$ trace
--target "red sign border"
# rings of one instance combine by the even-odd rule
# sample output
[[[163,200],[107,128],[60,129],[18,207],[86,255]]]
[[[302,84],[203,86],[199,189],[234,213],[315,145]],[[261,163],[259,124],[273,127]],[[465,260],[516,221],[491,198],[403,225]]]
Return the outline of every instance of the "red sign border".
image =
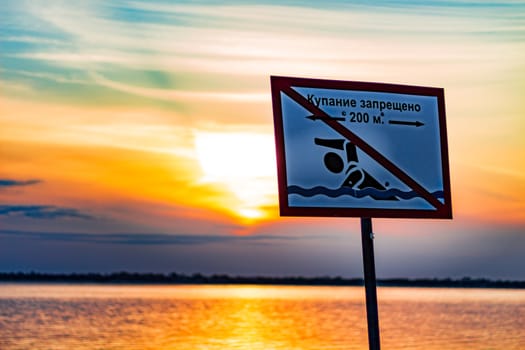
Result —
[[[347,217],[419,218],[452,219],[451,195],[450,184],[448,150],[445,114],[444,89],[440,88],[393,84],[366,82],[318,79],[276,76],[270,76],[275,133],[280,216],[287,216]],[[281,99],[281,91],[297,102],[290,94],[298,95],[292,87],[303,87],[328,89],[395,93],[422,96],[432,96],[437,98],[440,137],[441,163],[444,197],[444,203],[432,210],[422,209],[367,208],[315,207],[289,207],[288,202],[287,180],[285,158],[282,108]],[[329,126],[334,127],[338,126],[337,122],[328,121],[327,124],[337,123]],[[383,161],[391,162],[381,155],[377,154]],[[311,105],[317,112],[321,111],[315,106]]]

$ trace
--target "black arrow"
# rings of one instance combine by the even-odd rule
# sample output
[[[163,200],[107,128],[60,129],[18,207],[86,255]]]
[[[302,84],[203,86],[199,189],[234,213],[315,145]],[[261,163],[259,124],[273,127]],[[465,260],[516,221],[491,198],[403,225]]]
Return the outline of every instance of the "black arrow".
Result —
[[[311,116],[307,116],[306,118],[312,120],[312,121],[319,120],[328,120],[341,121],[345,121],[345,118],[341,117],[325,117],[313,115],[309,115]]]
[[[393,120],[389,120],[389,124],[403,125],[419,127],[423,125],[425,124],[419,121],[412,122],[414,121],[403,121]]]

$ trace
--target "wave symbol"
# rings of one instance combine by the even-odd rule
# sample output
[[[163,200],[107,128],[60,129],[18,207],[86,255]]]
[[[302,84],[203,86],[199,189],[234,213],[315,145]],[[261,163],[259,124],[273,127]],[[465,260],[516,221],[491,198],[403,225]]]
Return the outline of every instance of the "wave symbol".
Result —
[[[287,188],[289,194],[296,194],[305,197],[312,197],[318,195],[324,195],[331,198],[335,198],[346,195],[358,198],[362,198],[368,196],[378,199],[388,199],[394,196],[406,200],[418,197],[424,198],[415,191],[403,191],[397,188],[393,188],[386,190],[379,190],[371,187],[360,190],[358,190],[348,187],[343,187],[335,189],[330,189],[323,186],[318,186],[311,188],[303,188],[296,185],[292,185]],[[444,190],[439,190],[431,193],[436,199],[444,199]]]

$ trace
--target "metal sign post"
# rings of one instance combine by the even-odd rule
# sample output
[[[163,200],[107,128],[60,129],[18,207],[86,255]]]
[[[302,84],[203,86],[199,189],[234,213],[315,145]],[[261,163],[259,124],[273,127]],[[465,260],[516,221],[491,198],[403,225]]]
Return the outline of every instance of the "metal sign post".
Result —
[[[361,218],[362,253],[363,257],[364,276],[366,300],[366,306],[368,330],[369,350],[380,350],[380,338],[379,325],[378,308],[376,286],[375,261],[374,256],[372,224],[371,218]]]
[[[271,83],[277,158],[280,215],[287,216],[361,217],[361,228],[368,331],[370,350],[380,350],[380,343],[372,226],[371,217],[452,219],[452,212],[445,116],[444,90],[439,88],[377,83],[271,76]]]

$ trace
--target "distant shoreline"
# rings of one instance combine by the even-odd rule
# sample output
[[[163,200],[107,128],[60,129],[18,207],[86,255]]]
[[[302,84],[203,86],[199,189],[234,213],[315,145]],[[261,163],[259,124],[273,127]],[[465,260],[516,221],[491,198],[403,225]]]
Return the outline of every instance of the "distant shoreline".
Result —
[[[200,274],[187,275],[175,273],[167,274],[118,272],[106,274],[92,273],[72,273],[68,274],[58,273],[43,273],[31,272],[27,273],[19,272],[0,273],[0,282],[44,283],[83,283],[106,284],[149,284],[168,285],[191,284],[216,285],[278,285],[301,286],[364,286],[364,281],[360,278],[325,277],[266,277],[262,276],[250,277],[222,275],[212,275],[208,276]],[[514,289],[525,289],[525,281],[492,280],[486,279],[475,279],[466,277],[461,279],[410,279],[406,278],[384,279],[378,279],[376,284],[380,287],[416,287],[439,288],[491,288]]]

